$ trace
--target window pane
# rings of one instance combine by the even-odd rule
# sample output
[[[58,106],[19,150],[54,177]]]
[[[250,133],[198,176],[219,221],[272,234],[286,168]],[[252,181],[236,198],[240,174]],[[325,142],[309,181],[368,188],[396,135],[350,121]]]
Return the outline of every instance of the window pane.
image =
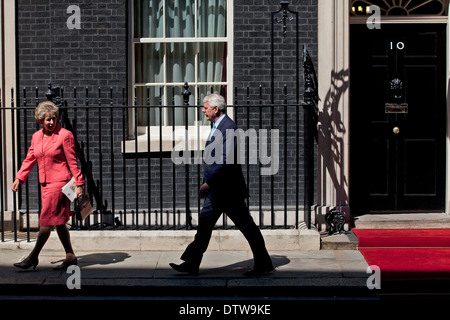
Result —
[[[198,0],[198,37],[226,37],[226,0]]]
[[[186,117],[186,108],[187,108],[188,118],[188,125],[194,125],[195,119],[195,98],[193,92],[189,97],[189,105],[193,107],[184,107],[184,102],[182,92],[184,87],[176,86],[174,87],[168,87],[167,90],[168,99],[170,105],[166,109],[166,113],[168,121],[167,125],[171,125],[175,124],[177,126],[184,126]]]
[[[137,105],[140,106],[160,106],[160,101],[164,100],[163,94],[163,90],[160,89],[160,87],[137,87],[136,90]],[[164,124],[164,114],[161,114],[162,120],[160,117],[160,108],[152,107],[147,107],[143,108],[137,108],[137,126],[147,126],[150,119],[150,125],[155,126],[159,126],[161,120]]]
[[[136,44],[135,49],[135,83],[159,83],[164,82],[164,76],[163,69],[164,71],[163,52],[164,44]]]
[[[165,0],[166,10],[166,37],[195,37],[195,0]]]
[[[199,49],[198,82],[226,82],[226,43],[199,43]]]
[[[214,41],[214,37],[226,37],[226,21],[227,17],[226,6],[226,0],[133,0],[133,19],[134,31],[133,38],[161,38],[159,43],[137,42],[133,44],[134,54],[134,74],[133,85],[137,87],[136,92],[137,105],[142,106],[163,104],[164,108],[151,108],[147,107],[137,108],[137,126],[157,125],[172,126],[196,125],[196,120],[205,125],[210,125],[199,108],[193,107],[198,104],[202,105],[203,98],[212,91],[226,96],[226,87],[215,83],[227,82],[226,66],[227,52],[227,42],[198,42],[194,40],[183,43],[178,40],[171,42],[170,38],[184,38],[209,37],[208,41]],[[189,82],[190,86],[189,109],[185,108],[182,94],[184,82]],[[198,82],[209,83],[200,86]]]
[[[140,38],[144,37],[148,37],[157,38],[163,37],[163,1],[147,0],[134,0],[134,37]]]
[[[167,82],[191,82],[195,81],[195,51],[193,43],[171,43],[167,45]]]

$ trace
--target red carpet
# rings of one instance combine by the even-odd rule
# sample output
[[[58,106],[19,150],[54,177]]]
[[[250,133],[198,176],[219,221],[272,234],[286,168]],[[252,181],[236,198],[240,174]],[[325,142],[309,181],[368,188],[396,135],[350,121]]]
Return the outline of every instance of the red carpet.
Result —
[[[375,265],[380,268],[382,281],[417,280],[450,280],[450,229],[353,229],[353,231],[358,238],[359,244],[359,249],[369,265]]]

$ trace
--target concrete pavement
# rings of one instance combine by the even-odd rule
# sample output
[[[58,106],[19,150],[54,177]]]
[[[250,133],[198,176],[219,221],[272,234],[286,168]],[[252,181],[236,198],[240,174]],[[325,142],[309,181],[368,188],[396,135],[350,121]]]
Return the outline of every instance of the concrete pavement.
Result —
[[[184,245],[177,248],[169,246],[170,250],[151,250],[140,247],[127,248],[124,243],[120,247],[120,238],[111,243],[108,250],[96,246],[103,241],[93,239],[89,247],[86,236],[73,242],[79,261],[78,267],[71,272],[56,271],[52,268],[59,265],[64,257],[64,252],[56,236],[53,232],[48,244],[41,253],[36,270],[22,271],[13,267],[13,263],[19,261],[28,255],[35,243],[8,241],[0,244],[0,310],[19,309],[34,301],[41,307],[46,303],[51,309],[55,302],[68,308],[78,307],[77,301],[82,301],[82,307],[91,306],[100,315],[117,316],[116,312],[126,310],[126,316],[132,310],[160,312],[162,319],[186,319],[184,312],[192,311],[193,318],[230,319],[248,316],[238,313],[246,306],[262,312],[269,310],[270,316],[266,313],[262,319],[275,319],[312,309],[321,310],[330,315],[339,310],[334,316],[345,315],[346,306],[354,310],[357,306],[370,310],[384,311],[393,309],[391,303],[384,309],[380,302],[405,301],[408,306],[410,296],[416,299],[426,296],[428,302],[435,298],[449,300],[449,295],[444,292],[421,291],[416,287],[412,288],[403,284],[392,292],[391,287],[370,290],[367,285],[370,276],[367,272],[368,264],[356,247],[353,234],[329,236],[321,234],[321,248],[312,250],[277,250],[272,245],[269,251],[276,269],[272,274],[260,277],[247,277],[242,274],[253,267],[253,259],[251,251],[243,245],[240,250],[224,250],[223,246],[214,243],[204,255],[199,275],[193,276],[179,273],[169,267],[170,262],[179,263]],[[102,234],[90,231],[82,235],[97,236]],[[197,313],[211,310],[211,316]]]
[[[357,248],[357,237],[350,231],[343,235],[329,235],[312,230],[262,230],[270,254],[276,269],[271,275],[255,278],[244,277],[243,273],[253,267],[253,257],[247,242],[238,230],[215,230],[210,244],[202,262],[199,275],[191,276],[179,273],[169,267],[170,262],[179,263],[182,252],[193,238],[195,231],[80,231],[72,230],[71,234],[72,244],[79,260],[78,278],[81,289],[70,290],[67,281],[73,274],[52,270],[64,257],[64,251],[55,231],[52,233],[40,256],[37,270],[19,271],[11,265],[27,256],[34,246],[34,240],[27,242],[22,235],[17,243],[11,240],[0,243],[0,295],[20,295],[46,294],[55,295],[127,295],[158,296],[203,296],[207,291],[209,296],[277,296],[292,297],[325,296],[380,297],[381,293],[390,291],[367,288],[369,266]]]
[[[244,276],[243,272],[253,267],[252,251],[245,250],[223,251],[209,250],[205,253],[199,275],[193,276],[179,273],[169,267],[170,262],[179,263],[182,251],[126,251],[122,250],[96,251],[77,251],[79,269],[74,272],[54,271],[53,267],[59,265],[64,257],[64,250],[42,250],[36,270],[20,271],[11,265],[28,255],[29,249],[0,249],[0,310],[39,310],[52,310],[56,305],[75,314],[117,318],[119,313],[126,317],[144,315],[154,319],[256,319],[278,319],[313,308],[324,308],[329,302],[338,303],[337,307],[342,308],[347,303],[354,303],[354,299],[365,302],[378,302],[376,292],[367,288],[367,264],[358,250],[270,251],[276,271],[269,275],[251,278]]]
[[[321,295],[346,295],[351,288],[370,296],[374,293],[367,289],[367,264],[360,252],[356,250],[357,240],[353,233],[349,231],[346,235],[322,236],[315,230],[262,230],[270,254],[276,269],[271,275],[257,278],[247,278],[241,274],[253,267],[252,254],[247,242],[238,230],[214,230],[210,245],[203,259],[199,276],[192,276],[180,274],[168,267],[170,262],[181,263],[180,257],[184,249],[193,239],[196,230],[184,231],[71,231],[71,241],[79,259],[80,283],[82,288],[79,293],[86,294],[107,292],[109,294],[126,294],[191,295],[205,294],[203,288],[208,288],[209,294],[219,296],[240,294],[261,296],[268,295],[311,295],[313,291]],[[27,256],[34,246],[34,241],[21,240],[16,242],[12,240],[0,243],[0,294],[6,290],[23,294],[20,288],[35,289],[40,293],[49,292],[68,293],[67,280],[71,274],[52,270],[65,255],[55,231],[50,237],[40,256],[40,260],[36,271],[18,271],[11,265]]]
[[[202,265],[201,274],[194,278],[179,274],[168,266],[170,262],[178,262],[183,249],[194,239],[195,230],[172,231],[144,230],[99,230],[83,231],[71,230],[71,242],[79,258],[83,293],[100,292],[107,287],[110,294],[112,291],[130,294],[138,292],[153,292],[155,286],[159,295],[174,295],[169,289],[164,292],[161,288],[176,288],[176,294],[194,294],[195,288],[217,288],[215,295],[228,294],[234,290],[245,287],[255,286],[240,274],[252,267],[251,251],[247,242],[238,230],[214,230],[208,250]],[[273,287],[286,286],[286,279],[302,277],[301,286],[307,280],[311,283],[323,273],[337,283],[344,275],[333,274],[324,268],[335,255],[330,251],[327,257],[320,250],[320,236],[316,230],[262,230],[268,249],[273,254],[274,264],[284,272],[261,281]],[[11,267],[13,262],[19,261],[33,249],[35,241],[26,241],[22,234],[17,242],[10,240],[0,244],[0,250],[2,257],[0,264],[0,286],[6,287],[10,284],[14,284],[14,289],[20,286],[35,287],[40,292],[44,290],[50,292],[56,288],[60,292],[67,291],[66,281],[69,275],[55,272],[51,269],[64,254],[57,233],[53,231],[40,256],[40,263],[36,272],[18,272]],[[298,261],[302,256],[308,263],[300,268],[298,264],[290,261]],[[312,265],[319,256],[322,266],[316,270]],[[318,251],[314,260],[310,251]],[[340,269],[335,257],[334,268]],[[257,286],[261,286],[261,282],[257,282]],[[285,250],[280,253],[278,248]],[[291,282],[297,286],[296,281]]]
[[[49,250],[44,249],[39,258],[39,264],[36,270],[20,271],[13,267],[13,263],[19,261],[27,255],[30,251],[19,249],[12,250],[4,249],[0,251],[0,294],[32,295],[37,294],[129,295],[190,296],[206,295],[213,296],[270,296],[274,295],[291,296],[305,296],[317,294],[324,295],[349,294],[350,290],[357,290],[351,294],[372,295],[365,285],[369,275],[366,272],[368,266],[361,254],[355,250],[282,251],[270,251],[276,270],[270,275],[252,278],[244,277],[242,273],[252,268],[253,262],[251,251],[206,251],[199,275],[191,276],[178,273],[169,267],[170,262],[180,263],[181,251],[123,251],[119,250],[101,251],[77,251],[79,262],[79,279],[80,289],[70,289],[67,283],[74,280],[74,274],[51,269],[61,262],[64,255],[63,251]]]

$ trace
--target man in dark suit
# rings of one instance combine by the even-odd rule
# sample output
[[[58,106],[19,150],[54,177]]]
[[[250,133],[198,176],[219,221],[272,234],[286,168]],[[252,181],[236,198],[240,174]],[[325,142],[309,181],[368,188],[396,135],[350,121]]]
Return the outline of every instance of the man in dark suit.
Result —
[[[199,218],[197,232],[193,241],[188,246],[180,258],[185,261],[179,265],[170,262],[171,267],[180,272],[186,272],[190,274],[197,274],[204,253],[207,249],[214,226],[222,213],[226,213],[246,238],[251,248],[254,258],[254,268],[243,274],[249,276],[258,276],[270,273],[274,270],[273,264],[265,246],[263,236],[251,216],[245,199],[249,196],[243,175],[241,166],[237,161],[237,143],[234,132],[238,127],[226,113],[226,101],[221,95],[212,94],[204,98],[204,106],[202,110],[208,121],[214,123],[210,136],[206,144],[204,156],[204,181],[199,190],[199,196],[205,199]]]

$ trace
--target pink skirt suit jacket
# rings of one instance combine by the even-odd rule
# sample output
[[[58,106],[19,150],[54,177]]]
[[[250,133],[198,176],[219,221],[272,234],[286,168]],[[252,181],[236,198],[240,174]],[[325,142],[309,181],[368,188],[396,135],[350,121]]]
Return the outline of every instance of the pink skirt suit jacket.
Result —
[[[39,219],[39,226],[51,226],[65,224],[73,214],[70,209],[70,201],[62,192],[62,187],[74,176],[77,186],[85,185],[85,181],[78,167],[76,152],[75,141],[73,134],[69,131],[63,128],[58,124],[50,137],[45,137],[42,129],[34,133],[32,137],[31,144],[26,157],[21,166],[16,176],[23,184],[37,161],[38,169],[39,181],[41,185],[42,207],[41,213]]]

